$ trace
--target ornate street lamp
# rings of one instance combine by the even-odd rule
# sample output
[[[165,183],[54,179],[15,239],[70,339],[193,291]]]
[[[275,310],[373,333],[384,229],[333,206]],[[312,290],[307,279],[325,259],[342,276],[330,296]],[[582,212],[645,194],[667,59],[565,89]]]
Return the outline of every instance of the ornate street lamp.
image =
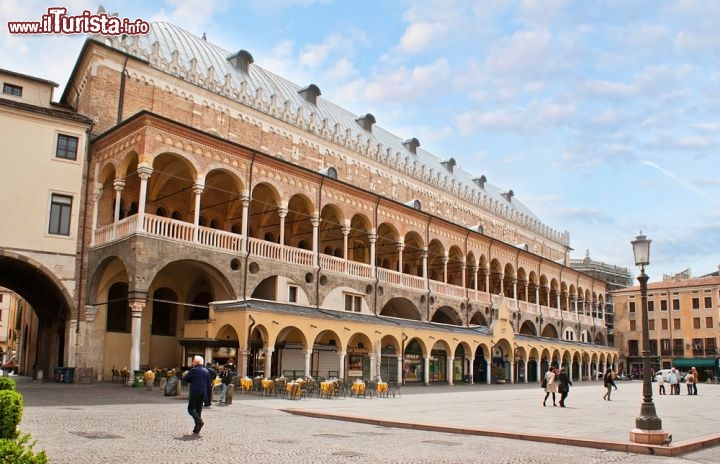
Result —
[[[669,444],[667,432],[662,431],[662,420],[657,416],[652,397],[652,386],[650,358],[647,295],[647,283],[649,278],[644,269],[649,263],[650,240],[641,232],[632,243],[636,266],[640,266],[640,274],[637,278],[640,284],[642,321],[642,344],[643,366],[643,401],[641,407],[640,414],[636,419],[636,428],[630,432],[630,438],[633,442],[655,444]]]

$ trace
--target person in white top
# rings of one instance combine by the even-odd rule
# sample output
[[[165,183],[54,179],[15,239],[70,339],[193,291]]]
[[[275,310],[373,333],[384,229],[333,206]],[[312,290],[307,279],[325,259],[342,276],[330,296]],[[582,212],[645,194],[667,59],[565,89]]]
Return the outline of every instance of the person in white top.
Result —
[[[544,391],[545,391],[545,395],[543,403],[543,406],[546,406],[546,402],[551,393],[552,394],[553,406],[556,406],[556,396],[557,388],[555,367],[550,366],[544,377],[544,381],[546,385]]]
[[[665,382],[663,379],[662,373],[658,373],[656,376],[656,380],[658,383],[659,391],[658,395],[664,395],[666,394],[665,387]]]

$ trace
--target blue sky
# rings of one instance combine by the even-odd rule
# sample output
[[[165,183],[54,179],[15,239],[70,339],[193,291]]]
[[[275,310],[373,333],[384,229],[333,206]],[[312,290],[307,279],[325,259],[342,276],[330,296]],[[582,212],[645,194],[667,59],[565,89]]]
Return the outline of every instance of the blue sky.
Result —
[[[404,138],[417,137],[423,148],[442,158],[454,157],[460,167],[505,190],[509,189],[549,227],[570,233],[573,258],[582,258],[588,249],[593,259],[635,270],[630,242],[642,230],[653,242],[648,273],[652,282],[690,267],[694,277],[718,270],[720,263],[720,33],[720,2],[709,0],[497,0],[467,1],[251,0],[240,2],[217,0],[170,0],[162,1],[102,1],[104,7],[121,18],[169,21],[230,51],[248,50],[257,64],[300,85],[317,84],[323,96],[359,115],[372,112],[380,126]],[[84,40],[83,36],[10,36],[4,23],[0,36],[0,67],[57,81],[56,99],[60,96]],[[97,3],[75,0],[56,2],[0,0],[0,17],[5,21],[36,20],[51,6],[65,6],[72,15],[97,10]]]

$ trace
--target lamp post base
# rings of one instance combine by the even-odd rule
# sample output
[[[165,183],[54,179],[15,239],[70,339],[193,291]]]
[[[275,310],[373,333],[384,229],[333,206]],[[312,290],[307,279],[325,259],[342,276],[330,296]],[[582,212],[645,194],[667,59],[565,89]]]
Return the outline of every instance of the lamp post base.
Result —
[[[630,441],[640,444],[662,445],[664,444],[668,444],[669,433],[662,430],[647,430],[635,428],[630,431]]]

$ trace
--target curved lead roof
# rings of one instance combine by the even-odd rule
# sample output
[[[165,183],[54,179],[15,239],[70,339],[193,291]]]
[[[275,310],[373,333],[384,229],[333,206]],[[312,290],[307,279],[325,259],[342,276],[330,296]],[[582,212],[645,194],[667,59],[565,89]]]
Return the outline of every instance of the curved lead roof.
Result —
[[[472,180],[477,177],[456,166],[450,171],[441,163],[442,159],[419,147],[414,155],[403,145],[404,139],[383,129],[377,125],[373,125],[371,131],[364,130],[356,120],[360,117],[325,99],[318,98],[315,104],[308,102],[298,91],[304,88],[254,64],[250,64],[247,73],[237,68],[227,59],[236,52],[230,52],[167,22],[155,22],[147,35],[125,37],[120,41],[97,36],[95,39],[121,51],[149,61],[152,66],[167,73],[174,60],[184,73],[194,69],[200,78],[215,81],[215,86],[210,89],[222,88],[229,77],[229,86],[237,92],[245,81],[248,97],[254,100],[257,89],[262,89],[262,97],[265,102],[270,103],[270,96],[275,95],[277,106],[289,105],[291,112],[303,107],[303,117],[307,119],[315,115],[319,126],[327,119],[327,126],[332,133],[337,126],[343,135],[350,129],[353,139],[359,134],[373,146],[382,146],[382,151],[417,158],[418,164],[450,178],[473,191],[482,193],[509,210],[513,210],[543,228],[538,218],[515,197],[510,201],[504,197],[502,190],[488,183],[482,189]],[[544,233],[551,236],[557,233],[548,229]],[[215,74],[208,77],[209,69]]]

